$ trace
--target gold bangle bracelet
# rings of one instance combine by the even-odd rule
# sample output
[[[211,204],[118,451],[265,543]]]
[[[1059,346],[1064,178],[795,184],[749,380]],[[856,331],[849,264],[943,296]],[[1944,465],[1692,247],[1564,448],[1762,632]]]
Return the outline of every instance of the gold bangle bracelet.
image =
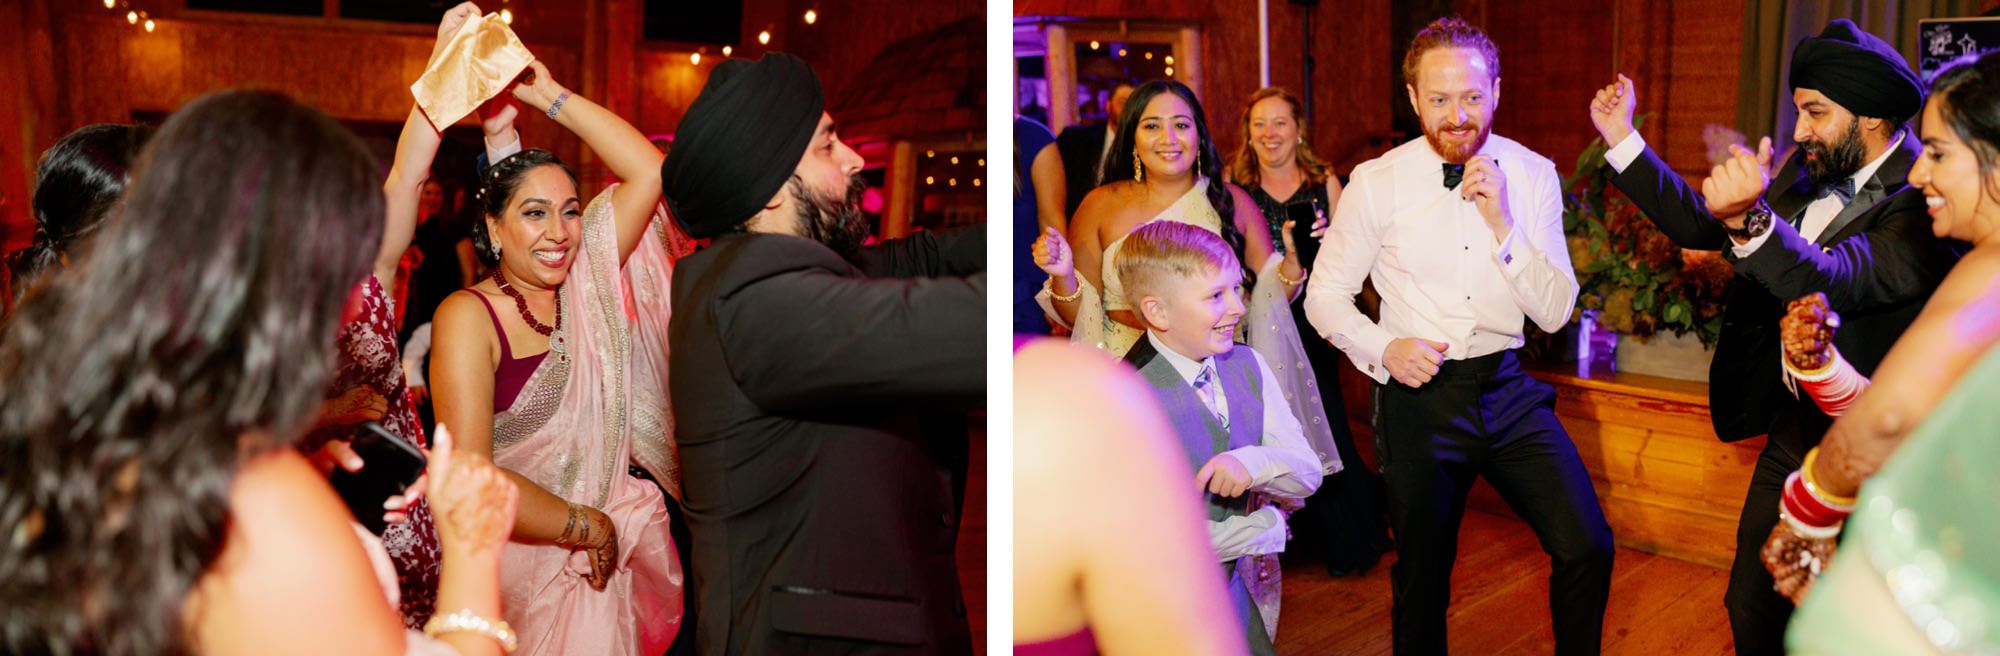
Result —
[[[1072,303],[1077,302],[1080,298],[1082,290],[1080,282],[1076,285],[1075,289],[1071,294],[1066,296],[1058,294],[1054,291],[1054,279],[1050,278],[1047,284],[1047,288],[1051,298],[1057,302]]]
[[[1812,466],[1815,462],[1819,447],[1813,447],[1804,458],[1801,468],[1801,475],[1809,493],[1813,494],[1830,505],[1851,508],[1857,503],[1857,497],[1843,497],[1835,495],[1823,485],[1818,483],[1812,471]]]
[[[1282,264],[1273,271],[1280,281],[1288,286],[1297,286],[1303,283],[1309,276],[1309,272],[1302,267],[1301,270],[1301,276],[1295,280],[1287,277],[1282,273]]]
[[[448,615],[435,615],[424,625],[424,634],[428,637],[437,638],[440,634],[451,633],[473,633],[491,638],[499,642],[505,653],[513,653],[518,647],[518,637],[506,621],[486,618],[475,613],[469,609],[463,609]]]

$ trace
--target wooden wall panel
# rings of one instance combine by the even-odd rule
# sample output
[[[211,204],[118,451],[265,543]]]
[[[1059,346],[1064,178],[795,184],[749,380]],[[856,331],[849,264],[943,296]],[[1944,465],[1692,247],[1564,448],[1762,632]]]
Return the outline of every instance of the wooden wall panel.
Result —
[[[1672,21],[1673,37],[1668,52],[1668,99],[1661,111],[1662,127],[1644,132],[1649,139],[1659,136],[1668,144],[1663,152],[1669,164],[1686,175],[1705,178],[1709,168],[1702,132],[1709,123],[1735,128],[1743,39],[1743,0],[1675,0]]]
[[[1495,121],[1496,132],[1514,138],[1554,161],[1564,174],[1574,169],[1576,157],[1596,135],[1586,110],[1592,96],[1621,72],[1634,79],[1640,101],[1639,112],[1653,115],[1641,132],[1672,166],[1691,176],[1705,176],[1708,169],[1703,133],[1709,123],[1734,127],[1743,12],[1742,0],[1674,0],[1670,2],[1557,3],[1546,0],[1493,0],[1477,3],[1486,17],[1486,28],[1502,50],[1503,102]]]
[[[1214,0],[1014,0],[1014,14],[1020,16],[1063,16],[1089,18],[1127,18],[1151,20],[1204,20],[1221,17],[1217,7],[1223,4]],[[1240,2],[1230,2],[1227,7],[1237,12],[1247,8],[1253,25],[1255,20],[1255,0]]]
[[[59,136],[55,102],[56,76],[51,63],[53,47],[46,0],[29,0],[25,2],[0,2],[0,24],[12,27],[13,38],[0,39],[0,251],[9,252],[27,245],[32,238],[31,184],[42,148]],[[11,306],[11,295],[0,300],[0,308]],[[0,266],[0,281],[8,275]]]
[[[1515,140],[1556,163],[1559,172],[1572,171],[1576,157],[1596,135],[1586,111],[1593,93],[1613,77],[1612,5],[1608,3],[1561,3],[1561,9],[1544,0],[1492,0],[1488,4],[1485,28],[1500,50],[1502,74],[1501,97],[1493,123],[1494,132]]]
[[[777,4],[785,7],[777,21],[773,44],[808,61],[819,75],[829,98],[840,95],[846,83],[866,66],[885,47],[901,39],[931,31],[969,16],[985,16],[985,2],[978,0],[937,0],[925,2],[908,2],[904,0],[846,0],[836,3],[813,0],[744,0],[745,17],[773,15],[769,5]],[[755,38],[762,24],[746,25],[741,52],[759,51]],[[806,25],[801,18],[806,10],[817,7],[818,19],[814,25]]]
[[[366,24],[192,12],[176,17],[158,16],[152,33],[126,23],[121,15],[92,6],[33,0],[25,3],[0,3],[0,20],[20,27],[21,37],[8,40],[0,68],[0,90],[7,91],[0,123],[10,127],[0,138],[0,197],[0,251],[24,247],[33,231],[29,208],[35,163],[41,152],[67,132],[91,123],[130,123],[136,113],[168,113],[204,94],[225,89],[253,87],[282,91],[343,121],[395,126],[400,124],[413,102],[407,87],[421,74],[435,37],[429,31],[405,26],[371,27]],[[520,31],[530,47],[568,87],[580,88],[580,63],[576,48],[534,40],[533,35],[580,31],[560,21]],[[581,145],[572,135],[539,116],[524,116],[519,124],[529,144],[550,149],[568,161],[580,163]],[[585,166],[586,188],[601,184],[602,173]],[[523,21],[542,12],[517,5]],[[570,15],[552,8],[547,14],[560,20]]]
[[[1462,0],[1453,7],[1458,14],[1482,24],[1502,48],[1504,101],[1496,119],[1496,130],[1551,158],[1565,174],[1574,168],[1575,157],[1594,136],[1586,110],[1591,96],[1622,69],[1639,83],[1642,111],[1656,114],[1644,132],[1678,169],[1696,175],[1707,172],[1702,133],[1707,123],[1733,125],[1743,0],[1676,0],[1669,2],[1568,3],[1549,0]],[[1392,110],[1406,100],[1394,90],[1400,62],[1389,62],[1390,3],[1383,0],[1360,0],[1352,2],[1322,2],[1315,10],[1314,142],[1323,157],[1339,162],[1341,174],[1369,155],[1368,139],[1387,136]],[[1256,3],[1221,0],[1156,3],[1133,0],[1025,0],[1016,3],[1016,14],[1101,19],[1191,20],[1201,22],[1206,82],[1198,91],[1224,151],[1238,147],[1241,104],[1258,86]],[[1303,63],[1299,43],[1305,9],[1281,0],[1270,1],[1271,82],[1298,91],[1302,89]]]
[[[706,82],[709,71],[722,59],[718,56],[704,56],[700,65],[690,63],[691,51],[649,48],[641,51],[639,70],[639,113],[633,124],[647,134],[671,133],[676,129],[685,113]]]
[[[1283,0],[1269,0],[1270,83],[1303,94],[1305,74],[1302,42],[1306,12],[1313,12],[1312,50],[1315,60],[1313,87],[1314,118],[1309,127],[1315,149],[1323,158],[1338,163],[1337,172],[1343,174],[1360,161],[1366,141],[1389,130],[1390,106],[1384,92],[1392,70],[1387,64],[1390,3],[1386,0],[1326,0],[1310,10]],[[1017,16],[1063,16],[1094,19],[1199,21],[1202,32],[1202,83],[1195,90],[1211,123],[1219,151],[1229,158],[1243,142],[1240,124],[1244,101],[1260,87],[1256,3],[1230,0],[1179,0],[1171,3],[1130,0],[1022,0],[1016,3]]]

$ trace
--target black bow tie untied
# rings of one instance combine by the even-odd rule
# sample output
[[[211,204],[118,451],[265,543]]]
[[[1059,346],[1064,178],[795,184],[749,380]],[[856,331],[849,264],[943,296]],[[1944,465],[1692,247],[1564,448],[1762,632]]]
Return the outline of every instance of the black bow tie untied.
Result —
[[[1443,186],[1448,189],[1454,189],[1461,184],[1464,175],[1465,165],[1463,164],[1443,163]]]

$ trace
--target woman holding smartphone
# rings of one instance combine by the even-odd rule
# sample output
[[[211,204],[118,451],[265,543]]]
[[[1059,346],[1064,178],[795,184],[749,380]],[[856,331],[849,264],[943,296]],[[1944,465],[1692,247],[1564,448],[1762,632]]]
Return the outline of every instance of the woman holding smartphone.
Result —
[[[1281,252],[1288,247],[1296,248],[1299,264],[1309,272],[1328,221],[1340,197],[1342,187],[1331,166],[1319,159],[1312,148],[1297,98],[1280,87],[1269,87],[1256,91],[1245,104],[1240,123],[1242,144],[1228,166],[1231,180],[1249,192]],[[1376,474],[1365,467],[1351,467],[1330,475],[1293,518],[1292,527],[1301,547],[1323,560],[1332,576],[1365,575],[1389,545]],[[1325,410],[1333,441],[1343,462],[1360,463],[1346,416],[1338,377],[1344,356],[1323,338],[1307,320],[1301,293],[1290,309]]]

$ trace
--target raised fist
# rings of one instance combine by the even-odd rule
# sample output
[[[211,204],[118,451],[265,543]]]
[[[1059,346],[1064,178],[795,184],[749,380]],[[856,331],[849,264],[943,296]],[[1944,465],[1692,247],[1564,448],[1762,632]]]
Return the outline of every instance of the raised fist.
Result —
[[[1616,146],[1632,133],[1636,100],[1633,82],[1620,73],[1614,82],[1598,91],[1591,104],[1590,115],[1593,123],[1608,147]]]
[[[1816,292],[1791,302],[1786,315],[1781,321],[1781,340],[1786,358],[1792,367],[1803,372],[1819,371],[1830,363],[1834,353],[1833,338],[1840,321],[1838,315],[1831,310],[1824,294]]]

